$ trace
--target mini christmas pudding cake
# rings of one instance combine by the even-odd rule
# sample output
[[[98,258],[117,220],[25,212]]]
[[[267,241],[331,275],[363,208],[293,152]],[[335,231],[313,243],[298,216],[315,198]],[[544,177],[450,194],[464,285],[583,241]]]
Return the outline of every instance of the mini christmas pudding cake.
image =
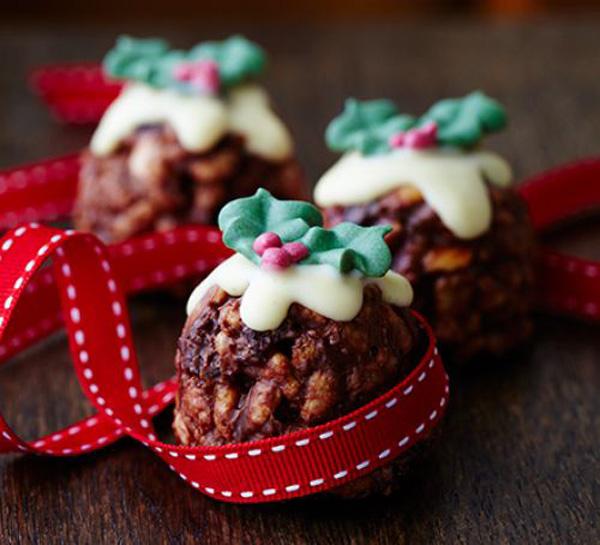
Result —
[[[385,100],[364,101],[348,100],[342,114],[331,122],[326,133],[327,144],[333,150],[346,154],[318,180],[314,193],[315,201],[323,210],[326,227],[348,220],[364,226],[391,224],[394,229],[385,236],[393,254],[392,269],[406,276],[415,290],[415,308],[423,312],[433,326],[439,340],[456,360],[466,360],[483,353],[500,354],[524,341],[533,330],[530,317],[534,284],[535,241],[525,204],[511,187],[512,172],[507,162],[492,152],[481,149],[480,142],[486,134],[503,129],[506,123],[506,111],[496,102],[478,91],[463,98],[442,100],[419,118],[400,114],[392,102]]]
[[[345,222],[329,230],[322,228],[322,217],[317,208],[306,202],[276,200],[262,188],[253,196],[228,203],[220,213],[219,222],[225,244],[237,252],[211,273],[193,292],[188,303],[188,318],[178,343],[176,364],[179,386],[173,427],[177,440],[184,445],[220,445],[269,438],[321,424],[354,410],[385,392],[413,370],[424,353],[426,336],[408,309],[413,292],[407,279],[389,270],[391,255],[383,237],[391,228],[383,226],[365,228]],[[346,486],[344,493],[352,495],[390,490],[394,477],[406,461],[404,457]]]
[[[75,215],[75,225],[80,229],[94,232],[106,241],[118,241],[142,232],[170,228],[179,223],[213,223],[223,203],[233,198],[254,193],[259,186],[265,186],[281,198],[301,198],[305,196],[302,174],[293,155],[293,144],[287,128],[271,108],[267,94],[255,81],[265,68],[265,54],[258,46],[238,35],[221,42],[207,42],[199,44],[188,51],[172,50],[162,39],[143,40],[121,37],[105,58],[103,66],[107,76],[126,81],[125,88],[105,113],[83,157]]]

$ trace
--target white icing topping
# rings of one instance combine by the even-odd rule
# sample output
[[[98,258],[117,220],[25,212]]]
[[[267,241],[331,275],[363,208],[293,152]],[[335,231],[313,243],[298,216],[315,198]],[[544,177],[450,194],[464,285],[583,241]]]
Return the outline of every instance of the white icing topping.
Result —
[[[91,151],[97,155],[105,155],[111,153],[123,139],[129,136],[141,125],[167,122],[175,132],[182,147],[193,152],[200,152],[210,148],[220,139],[228,128],[226,105],[218,99],[207,95],[183,95],[171,90],[157,90],[141,84],[132,84],[127,86],[116,100],[112,103],[103,116],[90,144]]]
[[[384,155],[364,156],[355,152],[346,154],[321,177],[316,186],[314,194],[315,202],[322,207],[337,205],[345,206],[368,203],[403,185],[412,185],[422,193],[424,199],[439,216],[444,224],[459,238],[468,239],[480,236],[490,227],[492,215],[492,208],[485,180],[502,187],[509,185],[512,178],[511,168],[505,160],[496,154],[485,151],[464,152],[452,149],[416,150],[400,149]]]
[[[100,156],[109,154],[115,150],[122,141],[142,125],[166,123],[173,129],[182,147],[191,152],[199,153],[209,150],[229,132],[241,135],[248,151],[272,161],[281,161],[290,156],[293,150],[291,136],[283,123],[270,108],[267,93],[255,84],[246,84],[235,87],[223,98],[206,95],[187,95],[171,90],[157,90],[138,83],[128,85],[106,111],[92,139],[90,146],[92,152]]]
[[[364,285],[371,283],[378,285],[386,302],[399,306],[409,306],[412,300],[412,289],[409,283],[403,276],[390,271],[381,278],[364,278],[354,274],[342,275],[329,265],[305,265],[293,266],[281,272],[268,271],[256,265],[240,254],[236,254],[220,265],[195,288],[187,303],[187,314],[191,314],[206,293],[214,286],[218,286],[232,296],[241,296],[240,315],[243,322],[249,327],[257,331],[265,331],[277,328],[286,317],[291,304],[296,302],[328,318],[338,321],[350,321],[358,314],[362,306]]]
[[[245,145],[247,150],[256,155],[268,158],[273,161],[282,161],[289,157],[293,150],[293,143],[288,130],[281,120],[272,110],[269,105],[269,100],[265,91],[256,85],[243,85],[232,89],[229,94],[229,131],[245,136]]]

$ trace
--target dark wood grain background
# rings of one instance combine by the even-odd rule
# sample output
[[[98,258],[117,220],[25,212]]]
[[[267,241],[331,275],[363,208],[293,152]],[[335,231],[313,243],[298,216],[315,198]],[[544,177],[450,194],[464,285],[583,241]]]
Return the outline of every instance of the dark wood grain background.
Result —
[[[126,440],[92,456],[63,460],[15,456],[0,458],[0,542],[12,544],[191,543],[200,544],[342,544],[523,543],[592,544],[600,542],[600,324],[584,324],[557,317],[538,317],[536,335],[528,351],[497,362],[481,361],[451,374],[455,385],[444,429],[428,455],[420,460],[395,497],[357,502],[307,500],[263,507],[240,507],[216,503],[193,490],[144,449]],[[99,58],[121,31],[167,36],[181,46],[240,30],[268,47],[272,59],[268,82],[279,108],[296,135],[299,156],[312,180],[335,158],[324,149],[322,134],[327,121],[339,110],[344,96],[392,97],[408,112],[419,112],[437,98],[481,88],[504,102],[512,115],[510,129],[490,143],[512,160],[520,178],[567,160],[600,152],[600,21],[505,23],[462,22],[322,25],[214,25],[199,20],[176,26],[63,26],[52,23],[0,23],[0,167],[74,150],[84,145],[91,131],[55,124],[25,88],[27,69],[42,62]],[[65,339],[59,335],[0,369],[0,408],[17,430],[30,438],[56,429],[90,412],[72,374]],[[136,300],[132,306],[137,345],[147,381],[170,375],[176,337],[184,318],[183,303],[162,295]],[[576,223],[552,242],[579,254],[600,259],[600,221]],[[165,433],[169,426],[168,414],[158,421]]]

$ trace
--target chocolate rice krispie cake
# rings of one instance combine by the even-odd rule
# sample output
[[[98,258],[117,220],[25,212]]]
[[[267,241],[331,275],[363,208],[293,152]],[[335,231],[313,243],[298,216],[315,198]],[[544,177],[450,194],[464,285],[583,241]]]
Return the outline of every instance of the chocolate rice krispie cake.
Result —
[[[407,307],[412,297],[411,285],[401,276],[388,270],[392,258],[383,237],[388,227],[361,227],[347,223],[330,230],[322,229],[320,212],[309,203],[277,201],[262,189],[253,197],[232,202],[222,210],[219,220],[226,244],[238,252],[216,269],[196,289],[188,302],[188,319],[179,338],[176,365],[179,388],[175,408],[174,433],[182,445],[218,445],[256,440],[281,435],[332,420],[361,406],[380,395],[410,373],[424,352],[424,336]],[[339,493],[355,496],[377,491],[391,492],[396,477],[407,461],[404,456],[389,465],[345,486]]]
[[[125,88],[104,114],[87,150],[83,153],[78,195],[75,208],[75,224],[78,229],[94,232],[107,242],[118,241],[143,232],[167,229],[181,223],[215,223],[220,207],[230,199],[253,193],[260,186],[266,187],[276,195],[285,198],[302,198],[305,194],[302,173],[293,155],[292,139],[286,127],[270,107],[268,95],[255,80],[264,70],[266,56],[260,48],[242,37],[236,36],[221,42],[204,42],[187,51],[172,50],[163,40],[137,40],[123,36],[105,58],[104,68],[107,75],[126,81]]]
[[[493,100],[477,92],[460,99],[450,99],[439,102],[420,118],[399,114],[395,106],[387,100],[361,102],[349,99],[343,113],[330,124],[326,135],[330,148],[347,153],[318,181],[314,194],[316,203],[322,207],[326,226],[333,226],[348,220],[364,226],[389,224],[393,229],[385,236],[393,255],[392,268],[410,280],[415,292],[414,307],[423,312],[433,326],[439,340],[457,360],[465,360],[484,353],[501,354],[527,340],[532,330],[531,312],[534,292],[535,241],[525,204],[510,186],[512,176],[510,167],[500,156],[480,148],[478,144],[485,134],[502,128],[506,122],[504,110]]]

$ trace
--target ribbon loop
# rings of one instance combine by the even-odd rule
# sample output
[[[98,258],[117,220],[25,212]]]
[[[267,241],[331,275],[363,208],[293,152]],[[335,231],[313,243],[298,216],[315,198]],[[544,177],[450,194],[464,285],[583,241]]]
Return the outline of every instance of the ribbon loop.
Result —
[[[163,233],[154,233],[107,248],[118,279],[128,293],[134,293],[167,285],[174,282],[203,275],[231,254],[221,243],[218,229],[204,226],[190,226]],[[18,295],[19,304],[11,307],[10,319],[1,318],[4,327],[0,336],[0,362],[4,361],[55,331],[64,323],[52,267],[45,267],[38,271],[32,265],[27,280],[15,280],[15,285],[23,286]],[[125,431],[121,425],[101,413],[28,444],[19,439],[5,423],[1,427],[0,452],[13,452],[19,450],[25,452],[56,455],[74,455],[98,449],[111,443],[123,436]],[[140,404],[146,408],[150,416],[157,414],[172,402],[176,388],[174,381],[170,380],[157,384],[141,394]],[[10,233],[0,242],[0,255],[10,250],[19,239],[30,230],[41,232],[47,230],[34,224],[28,227],[21,227]],[[114,332],[119,337],[126,334],[126,329],[118,327]],[[44,243],[31,250],[34,258]],[[67,297],[76,293],[67,286]],[[58,230],[49,230],[54,236],[63,232]],[[76,342],[82,339],[80,334],[75,337]],[[106,285],[113,290],[113,282]],[[3,267],[7,260],[0,260]]]
[[[98,426],[92,432],[98,447],[109,440],[108,435],[98,436],[102,431],[119,437],[122,433],[121,419],[128,425],[143,430],[148,419],[145,407],[135,416],[132,405],[123,403],[118,394],[128,388],[141,392],[140,378],[128,328],[127,312],[119,289],[112,277],[112,270],[104,247],[91,235],[42,227],[33,224],[10,232],[2,239],[0,246],[3,273],[0,277],[0,337],[2,337],[19,301],[25,292],[28,283],[49,257],[55,256],[54,273],[58,277],[61,296],[67,320],[71,351],[78,378],[87,396],[100,412],[100,416],[51,435],[49,440],[39,440],[30,445],[18,438],[2,419],[2,450],[18,450],[53,454],[59,447],[61,454],[77,453],[93,448],[85,440],[92,427]],[[123,336],[117,345],[105,340],[114,336],[115,327],[109,318],[125,327]],[[120,378],[112,360],[118,357],[128,365]]]
[[[91,234],[72,233],[56,251],[55,269],[74,365],[85,394],[99,412],[113,418],[117,424],[154,438],[147,412],[140,402],[142,390],[137,359],[132,341],[127,310],[124,298],[113,271],[106,248]]]

